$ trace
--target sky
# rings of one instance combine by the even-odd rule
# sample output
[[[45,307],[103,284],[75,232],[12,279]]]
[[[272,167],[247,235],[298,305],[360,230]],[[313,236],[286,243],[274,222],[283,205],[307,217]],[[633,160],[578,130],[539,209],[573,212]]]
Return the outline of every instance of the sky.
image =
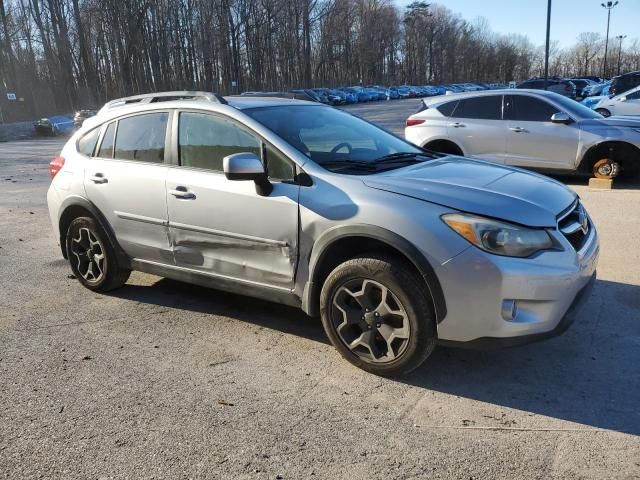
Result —
[[[461,15],[464,19],[472,21],[478,17],[483,17],[487,19],[492,30],[501,34],[516,33],[526,35],[536,45],[543,45],[545,41],[547,0],[426,0],[430,3],[438,3]],[[559,42],[560,47],[567,47],[574,44],[578,35],[583,32],[596,32],[605,37],[607,17],[606,10],[600,5],[605,0],[552,0],[551,39]],[[640,0],[619,0],[619,4],[611,11],[610,42],[616,35],[627,35],[628,39],[640,37]],[[396,4],[404,9],[413,0],[395,0]]]

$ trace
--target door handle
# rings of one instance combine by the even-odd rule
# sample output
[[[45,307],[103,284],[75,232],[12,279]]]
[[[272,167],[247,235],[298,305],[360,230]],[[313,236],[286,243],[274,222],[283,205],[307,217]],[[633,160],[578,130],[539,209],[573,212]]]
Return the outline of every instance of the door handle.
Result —
[[[193,192],[189,192],[187,188],[188,187],[181,186],[177,186],[175,189],[169,190],[169,193],[175,197],[179,199],[188,200],[192,200],[196,198],[196,196]]]
[[[108,183],[108,179],[101,173],[96,173],[95,175],[89,178],[90,180],[96,184],[103,184]]]
[[[517,133],[523,132],[526,130],[521,127],[509,127],[509,131],[510,130]]]
[[[449,126],[454,128],[458,128],[465,127],[465,125],[461,123],[457,122],[453,123],[450,123]]]

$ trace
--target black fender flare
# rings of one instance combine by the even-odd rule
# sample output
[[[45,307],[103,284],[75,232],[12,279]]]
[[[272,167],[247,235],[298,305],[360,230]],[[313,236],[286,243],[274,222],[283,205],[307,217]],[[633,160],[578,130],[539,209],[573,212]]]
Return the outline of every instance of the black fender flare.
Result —
[[[341,239],[351,237],[365,237],[377,240],[388,245],[401,253],[413,264],[423,277],[434,307],[437,323],[441,322],[445,317],[447,312],[445,300],[441,285],[431,264],[419,250],[416,246],[403,237],[389,230],[378,226],[365,224],[357,224],[353,225],[340,225],[332,228],[323,233],[315,242],[309,260],[309,277],[304,289],[302,301],[302,309],[310,315],[316,317],[319,313],[319,293],[322,286],[318,284],[317,275],[331,245]]]
[[[67,211],[71,208],[76,207],[80,207],[88,211],[98,223],[105,233],[115,250],[118,262],[121,266],[129,266],[131,261],[119,244],[113,229],[107,219],[97,207],[91,202],[85,198],[77,195],[73,195],[66,198],[62,203],[59,209],[58,222],[59,227]],[[59,232],[60,238],[60,246],[64,258],[68,258],[65,246],[66,242],[66,234],[61,228]]]

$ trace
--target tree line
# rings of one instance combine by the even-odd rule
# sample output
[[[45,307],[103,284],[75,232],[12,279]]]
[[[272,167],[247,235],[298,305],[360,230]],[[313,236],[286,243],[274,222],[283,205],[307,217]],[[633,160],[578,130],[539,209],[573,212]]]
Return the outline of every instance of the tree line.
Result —
[[[0,92],[50,90],[57,109],[67,110],[141,92],[175,89],[200,89],[228,94],[249,90],[284,90],[292,88],[362,84],[431,84],[473,81],[490,82],[521,80],[542,73],[544,50],[519,34],[505,35],[493,33],[486,19],[467,20],[443,6],[417,0],[401,10],[392,0],[0,0]],[[551,73],[564,76],[602,74],[604,40],[597,33],[584,33],[573,47],[562,50],[552,44]],[[628,39],[620,57],[622,70],[640,69],[640,45],[637,39]],[[618,41],[610,40],[607,76],[617,73]]]

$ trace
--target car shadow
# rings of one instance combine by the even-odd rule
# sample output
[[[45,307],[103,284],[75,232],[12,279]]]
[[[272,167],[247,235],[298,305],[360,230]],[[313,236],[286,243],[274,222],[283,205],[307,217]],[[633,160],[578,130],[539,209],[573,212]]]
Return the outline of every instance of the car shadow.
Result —
[[[285,305],[181,282],[166,278],[162,278],[153,284],[144,286],[128,284],[117,290],[109,292],[110,296],[138,302],[206,314],[223,316],[326,344],[328,343],[319,319],[309,317],[299,309]]]
[[[568,186],[573,186],[588,187],[589,181],[589,177],[587,176],[574,175],[548,174],[548,176]],[[640,190],[640,178],[628,178],[622,177],[614,179],[612,189],[616,191],[635,190]]]
[[[439,392],[595,427],[636,435],[640,435],[640,410],[637,403],[640,398],[640,286],[598,280],[590,298],[572,327],[562,336],[543,342],[506,350],[478,351],[439,347],[423,366],[408,376],[394,380],[423,389]],[[319,320],[307,316],[298,309],[261,300],[223,292],[166,279],[161,279],[150,286],[128,285],[110,294],[123,299],[213,315],[219,315],[322,343],[328,343]]]
[[[599,428],[636,435],[640,435],[640,410],[637,403],[640,398],[640,286],[598,280],[591,297],[570,329],[562,336],[543,342],[512,349],[488,352],[443,348],[437,349],[425,364],[403,381],[414,386]]]

